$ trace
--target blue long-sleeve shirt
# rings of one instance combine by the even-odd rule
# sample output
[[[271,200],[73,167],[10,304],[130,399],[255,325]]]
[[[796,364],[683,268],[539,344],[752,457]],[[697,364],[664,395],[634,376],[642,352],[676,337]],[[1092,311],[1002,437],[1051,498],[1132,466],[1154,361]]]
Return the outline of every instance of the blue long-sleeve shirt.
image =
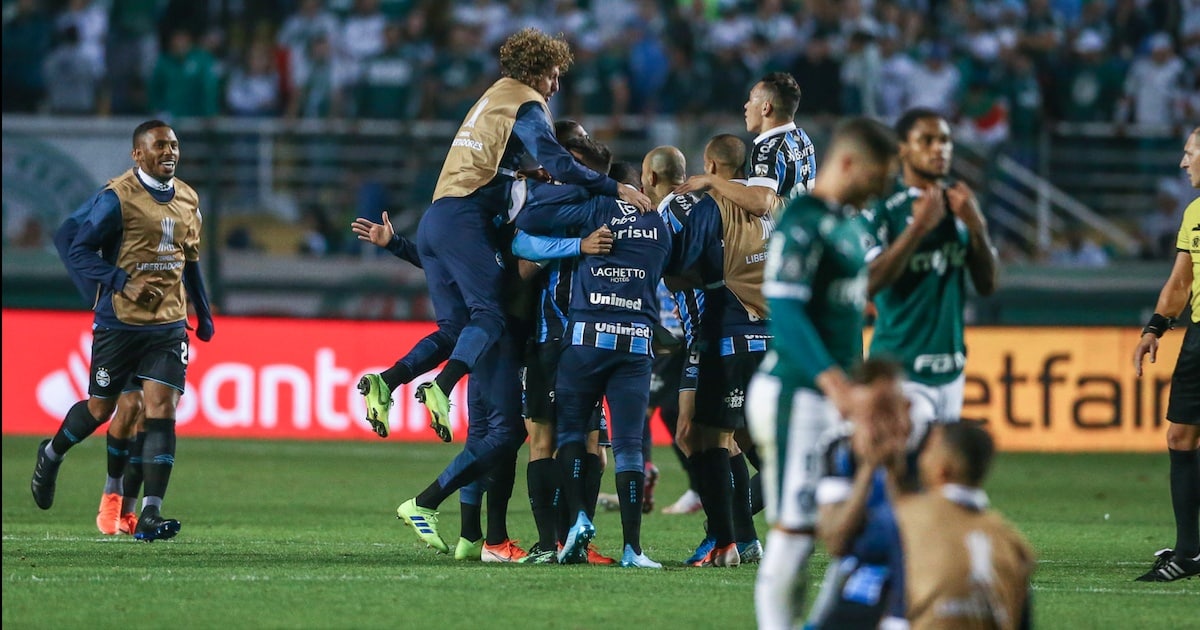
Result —
[[[518,109],[515,123],[499,165],[503,169],[514,172],[527,168],[541,166],[558,182],[580,186],[590,193],[612,197],[617,197],[617,182],[580,164],[556,139],[552,124],[539,104],[530,102],[523,105]],[[509,191],[514,181],[513,176],[501,173],[469,197],[502,215],[508,207]]]

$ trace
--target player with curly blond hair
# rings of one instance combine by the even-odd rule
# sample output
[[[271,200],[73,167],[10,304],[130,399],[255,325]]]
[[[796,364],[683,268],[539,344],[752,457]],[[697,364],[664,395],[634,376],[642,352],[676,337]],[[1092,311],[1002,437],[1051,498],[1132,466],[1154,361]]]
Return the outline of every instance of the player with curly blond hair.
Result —
[[[511,231],[509,226],[522,204],[523,181],[518,185],[519,170],[537,164],[557,181],[580,185],[594,195],[616,196],[646,211],[653,208],[646,196],[580,164],[557,142],[547,102],[559,89],[559,77],[572,60],[566,41],[527,28],[507,38],[499,53],[504,76],[495,82],[472,107],[452,140],[429,207],[418,226],[417,243],[439,329],[383,373],[365,375],[357,385],[366,402],[367,421],[386,438],[392,390],[448,358],[447,364],[435,380],[417,388],[417,397],[431,413],[431,426],[444,442],[453,440],[448,397],[456,383],[469,372],[486,408],[470,408],[465,448],[429,487],[397,508],[398,515],[428,544],[446,554],[450,549],[437,531],[436,508],[453,492],[488,473],[498,461],[511,457],[525,440],[516,345],[507,330],[501,295],[505,276],[504,260]],[[507,545],[498,552],[511,558],[520,554]]]

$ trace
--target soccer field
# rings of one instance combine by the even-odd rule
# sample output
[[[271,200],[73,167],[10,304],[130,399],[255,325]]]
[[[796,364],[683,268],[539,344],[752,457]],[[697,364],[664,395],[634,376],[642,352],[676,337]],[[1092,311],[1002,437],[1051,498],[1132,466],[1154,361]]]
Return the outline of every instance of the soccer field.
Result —
[[[702,537],[703,515],[645,517],[643,538],[647,554],[668,567],[661,573],[589,566],[531,566],[460,563],[427,548],[395,518],[395,506],[424,488],[459,446],[373,442],[293,442],[182,440],[164,513],[184,523],[177,539],[147,544],[98,534],[93,521],[104,476],[104,442],[100,434],[72,451],[60,475],[54,509],[44,512],[34,506],[28,487],[37,439],[3,437],[3,623],[6,628],[214,628],[352,628],[377,627],[464,628],[753,628],[754,565],[730,569],[684,569],[679,563]],[[1130,581],[1149,566],[1154,551],[1173,542],[1165,455],[1076,455],[1003,454],[987,487],[995,504],[1027,534],[1041,558],[1035,578],[1035,621],[1042,628],[1194,628],[1200,611],[1200,580],[1157,585]],[[528,545],[536,538],[525,492],[523,450],[510,515],[510,534]],[[657,495],[660,506],[677,498],[686,482],[672,453],[658,448],[654,458],[664,474]],[[608,555],[620,553],[620,516],[613,512],[597,514],[598,546]],[[440,531],[453,546],[458,530],[457,502],[444,504]],[[811,580],[816,583],[828,557],[818,551]],[[611,469],[602,490],[612,489]]]

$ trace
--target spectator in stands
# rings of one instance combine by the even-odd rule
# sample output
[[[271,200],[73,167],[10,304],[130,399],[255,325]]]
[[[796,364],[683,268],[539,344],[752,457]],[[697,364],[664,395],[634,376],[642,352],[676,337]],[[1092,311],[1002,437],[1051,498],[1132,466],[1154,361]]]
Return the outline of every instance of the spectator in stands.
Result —
[[[32,112],[37,109],[45,93],[45,80],[43,76],[43,64],[51,50],[52,40],[52,23],[42,10],[40,0],[18,0],[14,16],[4,23],[2,35],[3,96],[2,107],[4,112]]]
[[[1136,0],[1117,0],[1108,15],[1109,27],[1112,36],[1110,42],[1110,50],[1127,61],[1132,59],[1137,48],[1153,31],[1153,27],[1146,13],[1138,8]]]
[[[106,53],[106,62],[109,103],[108,108],[111,113],[118,115],[145,114],[150,108],[146,87],[158,57],[157,21],[160,4],[159,0],[112,0],[109,12],[109,26]]]
[[[1154,211],[1142,217],[1139,223],[1141,244],[1140,257],[1144,260],[1165,260],[1174,258],[1177,250],[1176,246],[1178,227],[1182,221],[1185,204],[1181,204],[1176,192],[1175,180],[1164,178],[1159,181],[1156,192]]]
[[[886,124],[893,124],[905,110],[909,110],[911,77],[916,65],[910,56],[904,51],[898,32],[885,29],[880,38],[881,65],[876,113]]]
[[[1062,66],[1058,72],[1059,78],[1055,83],[1059,88],[1056,101],[1059,118],[1071,122],[1113,122],[1117,104],[1123,95],[1124,70],[1119,59],[1113,58],[1105,52],[1103,36],[1089,29],[1080,33],[1074,41],[1074,58]]]
[[[43,74],[47,79],[47,100],[50,113],[70,115],[87,115],[96,113],[98,87],[103,78],[103,69],[94,55],[90,54],[80,41],[78,27],[71,25],[59,33],[59,42],[47,57],[43,66]]]
[[[1058,51],[1064,40],[1064,30],[1063,19],[1050,5],[1050,0],[1029,0],[1027,11],[1019,43],[1022,50],[1032,58],[1041,73],[1046,72],[1055,62]]]
[[[283,112],[283,98],[280,87],[280,82],[271,47],[267,41],[258,41],[252,45],[246,54],[243,63],[232,71],[226,86],[226,101],[230,114],[235,116],[252,117],[277,116]]]
[[[1042,127],[1044,100],[1042,90],[1037,78],[1032,60],[1025,54],[1014,49],[1005,53],[1005,63],[1001,79],[1003,94],[1007,103],[1009,126],[1009,144],[1007,148],[1008,155],[1022,165],[1031,170],[1035,170],[1037,166],[1038,135]]]
[[[441,120],[461,121],[465,119],[469,110],[492,78],[489,74],[489,59],[479,45],[479,32],[461,24],[456,24],[451,27],[447,46],[437,52],[427,90],[429,105],[426,111],[429,116]]]
[[[385,48],[377,55],[367,58],[363,63],[363,70],[356,89],[356,114],[358,118],[379,119],[413,119],[418,114],[421,102],[421,87],[426,68],[417,49],[407,44],[404,37],[404,25],[398,22],[391,22],[385,29]]]
[[[862,115],[877,117],[879,113],[877,109],[882,69],[882,61],[879,47],[876,42],[874,26],[860,26],[851,34],[842,64],[840,77],[842,85],[842,115]]]
[[[628,63],[630,83],[631,109],[632,113],[647,115],[657,111],[659,94],[665,84],[669,70],[667,53],[661,38],[646,22],[640,20],[628,26],[626,33],[629,56]]]
[[[309,42],[304,67],[297,66],[294,78],[295,97],[289,104],[287,115],[291,117],[318,118],[327,118],[340,116],[342,107],[342,85],[334,67],[332,46],[329,35],[316,34]]]
[[[281,69],[282,77],[289,92],[286,96],[290,99],[295,95],[291,92],[298,86],[298,77],[309,75],[309,60],[308,55],[311,43],[319,37],[323,37],[328,41],[333,41],[339,31],[339,24],[336,17],[324,8],[324,0],[301,0],[297,11],[285,19],[277,35],[277,43],[286,49],[287,53]]]
[[[1130,68],[1125,80],[1125,95],[1121,105],[1118,122],[1131,122],[1137,125],[1162,127],[1181,122],[1183,90],[1186,69],[1182,61],[1174,54],[1172,38],[1165,32],[1159,32],[1149,37],[1146,44],[1147,54],[1136,58]]]
[[[216,61],[211,54],[196,45],[193,35],[187,28],[177,28],[170,36],[167,51],[160,55],[151,78],[149,94],[151,108],[154,113],[168,120],[190,117],[206,117],[216,115],[220,108],[219,77],[215,69]]]
[[[336,61],[344,66],[345,80],[349,83],[355,83],[361,75],[362,62],[369,57],[379,54],[385,47],[384,31],[388,20],[380,9],[380,0],[355,0],[352,12],[346,17],[341,26],[341,33],[335,41]]]
[[[759,0],[757,10],[752,18],[753,29],[755,34],[765,38],[768,48],[776,55],[771,64],[787,67],[799,51],[801,44],[801,34],[793,18],[784,10],[782,0]]]
[[[75,27],[78,37],[79,46],[89,59],[88,63],[90,67],[98,68],[102,77],[105,69],[106,40],[108,32],[109,17],[102,3],[91,0],[69,0],[66,9],[55,19],[55,30],[61,34],[69,27]]]
[[[691,57],[685,48],[677,44],[672,44],[668,51],[668,73],[660,99],[660,113],[670,116],[684,116],[701,114],[707,110],[714,86],[710,67],[706,56]],[[574,67],[571,74],[578,73],[578,67]]]
[[[949,60],[950,52],[946,44],[939,42],[925,42],[921,46],[922,63],[915,66],[909,77],[908,93],[910,106],[930,108],[949,119],[955,119],[957,111],[956,102],[962,80],[960,71]]]
[[[610,129],[620,129],[620,116],[627,114],[630,98],[629,78],[623,49],[617,39],[606,46],[596,34],[584,34],[573,48],[575,59],[570,72],[561,79],[566,98],[568,114],[576,118],[587,116],[611,116]]]
[[[1078,268],[1100,268],[1108,265],[1109,259],[1107,252],[1087,235],[1083,226],[1077,223],[1071,223],[1066,228],[1064,234],[1064,242],[1053,249],[1050,258],[1052,264],[1063,267]]]
[[[841,104],[841,64],[833,55],[833,39],[824,37],[813,37],[806,46],[804,54],[797,59],[792,69],[792,74],[804,90],[797,114],[799,116],[833,117],[840,114]],[[734,84],[729,84],[727,89],[719,90],[734,95]],[[726,76],[722,69],[716,68],[715,76]],[[726,107],[732,111],[735,107]]]

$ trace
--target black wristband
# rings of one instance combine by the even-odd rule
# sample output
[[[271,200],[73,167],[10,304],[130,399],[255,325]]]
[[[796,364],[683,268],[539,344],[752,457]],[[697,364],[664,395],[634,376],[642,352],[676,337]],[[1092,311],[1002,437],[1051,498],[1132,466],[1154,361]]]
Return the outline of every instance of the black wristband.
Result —
[[[1174,327],[1174,319],[1166,317],[1155,312],[1141,332],[1144,334],[1151,333],[1160,339],[1164,333]]]

